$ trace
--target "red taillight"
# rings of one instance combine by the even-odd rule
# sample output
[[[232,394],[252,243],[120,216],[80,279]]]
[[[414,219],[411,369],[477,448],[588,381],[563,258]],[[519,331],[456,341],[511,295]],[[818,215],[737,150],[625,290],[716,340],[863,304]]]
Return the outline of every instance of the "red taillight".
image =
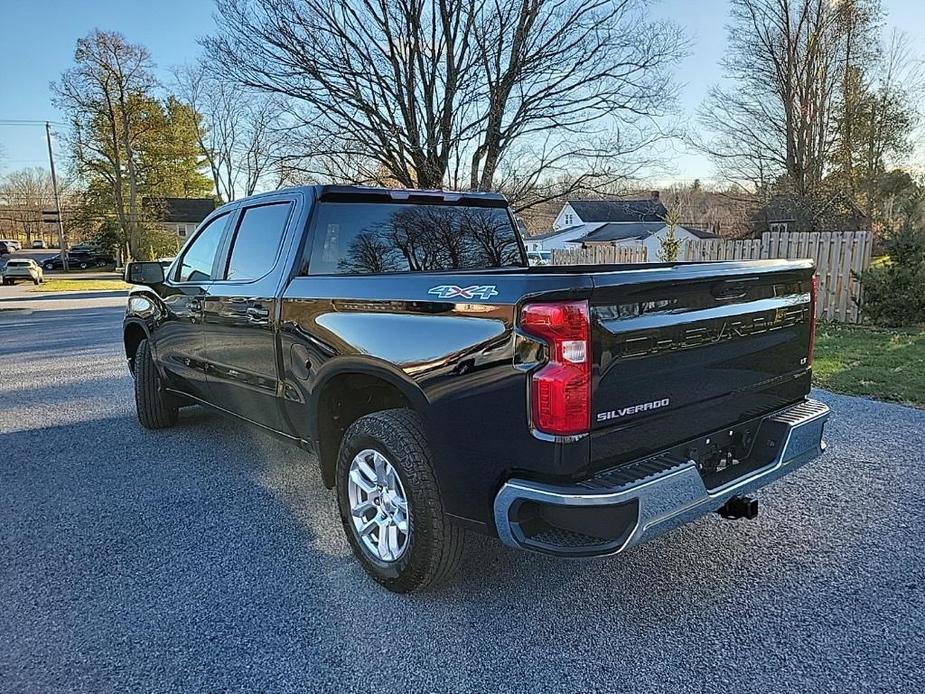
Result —
[[[588,432],[590,424],[590,334],[588,303],[583,301],[575,302],[525,304],[522,310],[520,324],[524,332],[541,339],[548,345],[549,353],[547,364],[532,374],[531,389],[531,403],[533,426],[541,432],[556,435],[572,435]]]
[[[818,289],[818,276],[814,274],[812,278],[810,298],[809,315],[809,330],[808,359],[807,364],[811,366],[814,359],[815,338],[816,328],[816,309]]]

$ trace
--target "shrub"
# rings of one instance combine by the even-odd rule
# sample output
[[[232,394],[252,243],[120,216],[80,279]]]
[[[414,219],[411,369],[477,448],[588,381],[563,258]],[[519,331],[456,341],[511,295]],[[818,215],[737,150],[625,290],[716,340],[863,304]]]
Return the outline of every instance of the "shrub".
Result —
[[[899,230],[892,233],[885,241],[885,249],[889,255],[889,261],[879,266],[871,267],[862,274],[864,297],[862,309],[865,316],[875,323],[888,326],[905,326],[925,323],[925,230],[905,223]]]

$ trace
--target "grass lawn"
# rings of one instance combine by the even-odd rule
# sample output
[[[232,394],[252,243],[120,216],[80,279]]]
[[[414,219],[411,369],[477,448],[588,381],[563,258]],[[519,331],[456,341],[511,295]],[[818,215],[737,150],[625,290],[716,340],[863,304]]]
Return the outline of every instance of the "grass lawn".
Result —
[[[89,291],[124,291],[129,289],[130,285],[118,278],[102,278],[86,279],[49,277],[41,284],[36,286],[30,291],[39,292]]]
[[[814,380],[818,386],[838,392],[900,402],[925,407],[925,328],[890,329],[834,323],[820,323],[817,330],[815,358],[813,366]]]

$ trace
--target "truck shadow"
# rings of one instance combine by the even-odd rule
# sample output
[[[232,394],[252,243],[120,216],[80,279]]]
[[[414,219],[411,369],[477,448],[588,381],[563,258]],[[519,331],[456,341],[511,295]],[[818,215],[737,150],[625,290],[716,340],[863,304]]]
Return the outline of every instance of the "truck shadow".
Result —
[[[872,572],[870,545],[883,537],[892,518],[858,514],[850,499],[832,501],[824,518],[803,502],[804,496],[822,493],[837,459],[830,455],[772,489],[757,521],[732,523],[707,518],[612,559],[570,561],[510,550],[491,538],[471,536],[460,576],[447,586],[417,595],[393,596],[367,577],[352,556],[342,533],[333,493],[323,487],[315,460],[295,447],[201,408],[184,408],[177,428],[151,433],[140,428],[132,415],[5,433],[0,506],[4,543],[0,600],[21,637],[7,654],[18,662],[33,662],[25,644],[42,642],[55,653],[54,670],[68,677],[118,661],[134,674],[156,666],[177,674],[179,688],[189,675],[187,649],[198,649],[198,667],[208,669],[217,688],[232,688],[262,673],[284,689],[302,682],[344,690],[364,687],[374,678],[384,690],[394,690],[413,671],[438,673],[443,691],[471,688],[472,680],[517,677],[524,688],[539,687],[561,671],[563,653],[583,666],[615,669],[629,658],[643,658],[637,665],[691,670],[689,656],[700,642],[738,640],[744,614],[770,615],[780,629],[842,599],[845,569]],[[372,615],[391,629],[389,646],[360,639]],[[742,644],[755,657],[784,657],[788,641]],[[416,670],[389,672],[385,665],[397,650]],[[652,645],[675,640],[690,644],[687,649],[650,652]],[[811,629],[819,651],[839,635]],[[538,670],[520,671],[516,652],[538,660]],[[859,472],[853,485],[868,486],[879,471]],[[254,663],[253,670],[227,669],[225,663]]]

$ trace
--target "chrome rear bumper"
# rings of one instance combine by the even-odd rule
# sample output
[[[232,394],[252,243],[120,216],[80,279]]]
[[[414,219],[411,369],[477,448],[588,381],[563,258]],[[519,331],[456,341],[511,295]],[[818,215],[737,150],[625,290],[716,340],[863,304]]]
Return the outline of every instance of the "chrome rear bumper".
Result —
[[[716,510],[732,497],[750,493],[789,473],[820,455],[826,449],[821,435],[830,410],[824,403],[808,400],[762,419],[760,430],[768,444],[777,448],[777,453],[766,465],[746,473],[715,489],[706,487],[694,461],[662,455],[622,467],[604,478],[611,486],[602,488],[601,481],[563,486],[512,478],[504,484],[494,499],[494,516],[498,535],[504,543],[515,547],[564,556],[597,556],[617,553]],[[561,528],[546,524],[538,532],[527,517],[562,518]],[[582,526],[586,521],[594,526],[593,531]]]

